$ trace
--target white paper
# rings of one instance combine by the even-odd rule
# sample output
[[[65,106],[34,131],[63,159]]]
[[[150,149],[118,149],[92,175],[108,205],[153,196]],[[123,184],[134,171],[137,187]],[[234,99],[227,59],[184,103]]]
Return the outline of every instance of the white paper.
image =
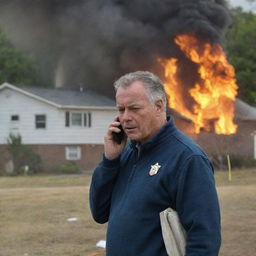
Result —
[[[67,221],[72,222],[78,221],[78,218],[72,217],[73,218],[68,218]]]
[[[99,240],[101,241],[97,242],[96,246],[98,247],[105,248],[106,248],[106,241],[104,240]]]

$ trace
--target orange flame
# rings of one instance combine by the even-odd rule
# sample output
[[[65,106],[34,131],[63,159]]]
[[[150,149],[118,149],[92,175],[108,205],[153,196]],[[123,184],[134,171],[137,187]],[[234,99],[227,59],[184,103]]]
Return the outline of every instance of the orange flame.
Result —
[[[165,83],[164,83],[167,94],[169,97],[169,107],[174,109],[194,122],[194,133],[199,133],[202,128],[206,131],[211,131],[214,127],[214,132],[218,134],[231,134],[236,132],[237,126],[233,123],[234,115],[234,103],[238,88],[236,84],[234,68],[228,62],[222,47],[218,44],[211,45],[211,44],[199,41],[197,38],[191,35],[178,35],[175,39],[175,43],[179,46],[189,60],[198,65],[198,81],[194,83],[192,88],[190,88],[188,92],[193,102],[192,106],[188,106],[184,96],[184,87],[181,86],[182,82],[179,76],[179,70],[178,59],[173,58],[167,59],[159,59],[160,63],[164,66],[165,74]]]

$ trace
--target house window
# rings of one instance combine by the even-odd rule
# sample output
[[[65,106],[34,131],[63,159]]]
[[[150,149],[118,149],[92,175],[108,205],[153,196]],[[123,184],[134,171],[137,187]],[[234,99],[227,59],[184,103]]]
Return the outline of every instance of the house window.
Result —
[[[82,126],[82,114],[80,113],[71,113],[71,122],[72,126]]]
[[[36,115],[35,118],[35,125],[36,129],[45,129],[46,127],[46,115]]]
[[[91,127],[92,123],[92,119],[91,114],[90,112],[81,113],[75,112],[69,112],[67,111],[65,116],[66,118],[65,123],[66,127],[73,126],[87,127]]]
[[[19,121],[19,115],[11,115],[11,121]]]
[[[66,149],[66,159],[69,160],[80,160],[81,158],[81,148],[78,146],[67,146]]]

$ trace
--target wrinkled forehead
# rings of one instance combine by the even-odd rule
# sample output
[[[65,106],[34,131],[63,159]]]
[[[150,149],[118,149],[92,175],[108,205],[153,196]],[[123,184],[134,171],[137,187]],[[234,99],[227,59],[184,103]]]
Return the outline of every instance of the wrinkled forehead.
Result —
[[[116,91],[116,97],[121,94],[134,95],[141,95],[148,96],[148,92],[147,90],[141,81],[137,80],[129,84],[130,85],[120,86]]]
[[[147,93],[144,87],[139,83],[134,83],[127,87],[119,87],[116,92],[116,104],[119,105],[124,105],[122,104],[129,105],[138,103],[142,103],[148,102],[150,101]]]

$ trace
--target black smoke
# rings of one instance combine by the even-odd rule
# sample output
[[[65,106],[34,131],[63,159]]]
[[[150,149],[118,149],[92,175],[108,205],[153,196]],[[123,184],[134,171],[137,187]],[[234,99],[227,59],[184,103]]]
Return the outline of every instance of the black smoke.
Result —
[[[34,53],[40,60],[42,67],[42,72],[51,77],[52,84],[59,86],[78,88],[82,86],[109,95],[113,94],[112,85],[114,80],[124,73],[139,70],[152,70],[162,77],[162,67],[157,61],[157,57],[177,57],[181,58],[182,54],[172,40],[175,35],[182,33],[192,33],[204,40],[211,42],[221,42],[223,34],[230,21],[227,9],[224,0],[100,0],[0,0],[0,25],[10,36],[13,43],[22,50]]]

